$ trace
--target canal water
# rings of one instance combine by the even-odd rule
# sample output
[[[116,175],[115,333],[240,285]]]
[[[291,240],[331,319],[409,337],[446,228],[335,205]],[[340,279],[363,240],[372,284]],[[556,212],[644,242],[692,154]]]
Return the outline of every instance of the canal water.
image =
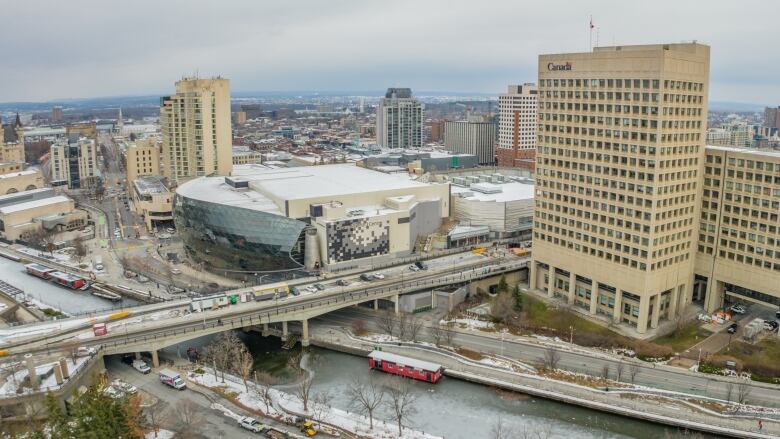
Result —
[[[523,430],[531,433],[528,437],[571,438],[632,438],[651,439],[676,436],[678,431],[662,426],[519,394],[500,391],[484,386],[445,377],[435,385],[413,381],[409,382],[416,397],[416,411],[410,422],[416,429],[449,439],[488,439],[492,428],[500,418],[504,426],[514,433],[509,437],[523,437]],[[345,410],[356,411],[347,392],[349,385],[359,378],[365,381],[372,377],[379,384],[392,377],[380,372],[370,370],[364,358],[312,347],[312,352],[320,358],[313,387],[313,394],[324,391],[330,394],[333,406]],[[255,368],[273,373],[283,382],[292,378],[285,369],[289,358],[295,351],[283,351],[278,337],[263,338],[257,332],[241,335],[255,358]],[[376,418],[392,423],[392,417],[385,407],[379,409]],[[536,432],[550,432],[546,436]]]
[[[96,311],[101,311],[135,306],[140,303],[132,299],[124,298],[118,302],[114,302],[94,296],[87,291],[70,290],[34,276],[27,274],[22,264],[0,257],[0,279],[24,291],[27,296],[31,297],[44,304],[58,309],[72,315],[78,315]]]

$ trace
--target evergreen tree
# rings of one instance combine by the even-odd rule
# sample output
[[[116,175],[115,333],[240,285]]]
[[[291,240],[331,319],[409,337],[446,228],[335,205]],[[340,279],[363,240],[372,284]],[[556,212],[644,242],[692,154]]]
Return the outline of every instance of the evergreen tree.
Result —
[[[508,291],[508,283],[507,283],[505,275],[502,275],[499,282],[497,289],[499,293],[502,292]]]
[[[69,430],[68,419],[60,403],[52,393],[47,392],[45,399],[45,407],[48,415],[47,424],[50,434],[50,439],[63,439],[71,437],[70,431]]]
[[[514,297],[515,301],[514,307],[515,311],[520,312],[522,312],[523,306],[523,301],[521,293],[518,285],[515,285],[512,293]]]

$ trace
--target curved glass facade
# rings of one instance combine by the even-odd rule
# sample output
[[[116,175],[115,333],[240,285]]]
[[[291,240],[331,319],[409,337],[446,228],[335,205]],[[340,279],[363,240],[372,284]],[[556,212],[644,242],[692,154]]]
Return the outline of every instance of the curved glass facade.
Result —
[[[284,268],[297,268],[303,266],[304,244],[304,230],[307,226],[305,222],[271,213],[188,198],[177,193],[174,199],[173,211],[175,224],[190,257],[213,267],[237,270],[260,271]]]

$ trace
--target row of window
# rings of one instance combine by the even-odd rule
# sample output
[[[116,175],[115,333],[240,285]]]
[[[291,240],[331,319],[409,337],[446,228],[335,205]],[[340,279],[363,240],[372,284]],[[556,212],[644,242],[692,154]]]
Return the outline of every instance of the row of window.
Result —
[[[641,88],[658,90],[660,85],[660,80],[656,79],[580,79],[543,79],[539,81],[539,86],[540,90],[546,87],[559,87],[570,88],[574,87],[593,88]],[[699,92],[704,92],[704,83],[686,81],[664,80],[664,89],[671,90],[685,90]]]

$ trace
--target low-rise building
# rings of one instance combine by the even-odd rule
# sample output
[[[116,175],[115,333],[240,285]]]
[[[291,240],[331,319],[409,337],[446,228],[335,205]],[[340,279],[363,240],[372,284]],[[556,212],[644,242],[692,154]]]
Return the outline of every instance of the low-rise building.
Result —
[[[44,182],[43,177],[39,169],[35,168],[26,170],[0,174],[0,194],[10,194],[30,190],[41,188],[44,186]]]
[[[140,176],[161,176],[160,149],[155,138],[149,138],[136,141],[128,145],[125,152],[125,161],[127,177],[127,181],[131,182]]]
[[[233,165],[237,165],[256,164],[262,163],[263,159],[262,153],[258,151],[254,151],[249,148],[245,146],[239,145],[233,145],[232,150],[232,155]]]
[[[9,241],[26,238],[41,231],[52,233],[83,228],[87,223],[87,213],[76,208],[73,200],[66,196],[56,194],[53,189],[43,188],[0,196],[0,237]]]
[[[157,227],[169,224],[173,221],[172,206],[173,195],[166,186],[164,178],[157,176],[141,176],[136,178],[132,182],[132,205],[135,213],[143,218],[147,230],[152,230]]]

